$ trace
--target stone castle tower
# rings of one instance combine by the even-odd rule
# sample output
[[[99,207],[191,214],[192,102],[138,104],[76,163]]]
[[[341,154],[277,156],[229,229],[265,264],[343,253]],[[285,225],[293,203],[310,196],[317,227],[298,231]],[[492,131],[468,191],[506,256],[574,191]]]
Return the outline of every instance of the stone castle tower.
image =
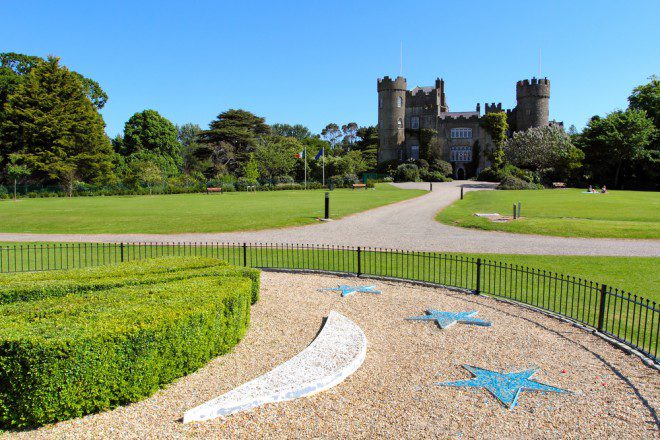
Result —
[[[517,102],[516,111],[516,131],[523,131],[535,127],[549,126],[549,111],[550,83],[547,78],[540,79],[532,78],[532,81],[526,79],[517,82],[516,89],[516,98]]]
[[[404,124],[406,108],[406,98],[407,84],[405,78],[399,76],[394,80],[387,76],[378,80],[377,86],[378,96],[378,120],[380,145],[378,157],[378,162],[392,160],[397,158],[396,153],[397,149],[401,148],[405,142]]]

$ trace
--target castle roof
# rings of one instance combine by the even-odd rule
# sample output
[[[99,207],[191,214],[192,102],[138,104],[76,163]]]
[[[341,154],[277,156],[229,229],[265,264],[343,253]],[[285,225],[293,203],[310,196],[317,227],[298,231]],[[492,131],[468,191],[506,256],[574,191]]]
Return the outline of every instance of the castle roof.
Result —
[[[411,90],[411,92],[413,95],[421,91],[427,94],[431,92],[436,88],[432,86],[425,86],[419,87],[421,86],[416,86],[415,88]]]
[[[474,111],[470,111],[468,112],[443,112],[439,114],[439,118],[443,119],[447,117],[452,118],[456,118],[461,117],[468,118],[474,116],[478,117],[480,116],[479,112]]]

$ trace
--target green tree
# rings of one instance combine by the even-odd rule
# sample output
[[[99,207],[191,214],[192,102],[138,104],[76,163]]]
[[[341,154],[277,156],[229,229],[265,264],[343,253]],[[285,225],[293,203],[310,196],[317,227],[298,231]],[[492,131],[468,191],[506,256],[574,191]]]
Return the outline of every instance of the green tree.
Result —
[[[335,149],[336,146],[341,142],[342,138],[342,132],[337,124],[333,123],[329,123],[321,132],[321,137],[329,143],[331,149]]]
[[[657,133],[652,120],[647,117],[646,111],[642,110],[629,109],[624,111],[618,110],[611,113],[603,118],[596,116],[591,119],[580,137],[580,148],[585,152],[585,161],[594,178],[600,181],[612,182],[615,187],[619,187],[622,180],[633,172],[635,167],[644,162],[659,163],[658,150],[653,148],[653,142]]]
[[[189,174],[201,172],[209,168],[211,164],[209,160],[202,160],[198,157],[197,152],[202,147],[199,141],[199,135],[202,130],[197,124],[187,123],[177,128],[182,160],[182,168],[185,174]]]
[[[312,137],[312,134],[308,128],[300,124],[293,125],[287,124],[272,124],[271,127],[271,131],[274,135],[278,135],[284,137],[294,138],[301,141],[307,138]]]
[[[152,195],[152,190],[153,186],[163,181],[163,173],[159,165],[152,161],[147,160],[145,161],[137,161],[133,163],[138,172],[139,178],[142,183],[146,184],[149,189],[149,194]]]
[[[0,129],[3,145],[7,153],[19,153],[24,164],[33,170],[33,177],[42,180],[52,179],[60,182],[71,195],[74,181],[92,182],[105,180],[112,176],[112,147],[104,131],[105,123],[85,92],[85,88],[78,75],[59,65],[59,58],[50,57],[31,69],[17,86],[4,107],[5,113]]]
[[[269,179],[273,179],[280,176],[290,175],[296,164],[295,153],[303,150],[303,146],[298,139],[290,137],[289,138],[278,136],[264,136],[259,142],[254,157],[258,165],[259,172],[262,177]],[[307,153],[311,154],[309,149]]]
[[[361,151],[364,160],[368,167],[368,171],[375,170],[377,163],[377,159],[379,143],[378,126],[368,126],[366,127],[360,127],[357,132],[358,139],[354,147],[354,149]]]
[[[15,202],[17,198],[17,183],[22,177],[30,175],[31,171],[26,165],[18,163],[21,159],[20,154],[11,154],[9,157],[9,161],[6,167],[6,171],[8,176],[13,182],[13,198]]]
[[[271,132],[264,119],[244,110],[231,109],[218,115],[216,119],[209,124],[209,129],[202,131],[199,135],[199,140],[202,146],[197,152],[198,157],[207,158],[213,162],[216,171],[222,170],[235,171],[249,159],[249,155],[256,151],[258,138]]]
[[[252,184],[256,183],[259,176],[259,171],[257,162],[254,157],[254,153],[250,153],[249,156],[248,161],[244,163],[242,173],[243,171],[243,176],[246,180],[248,182]]]
[[[149,109],[134,114],[125,124],[121,155],[128,156],[140,155],[143,161],[145,152],[153,156],[161,157],[157,161],[162,170],[169,176],[176,175],[182,164],[181,147],[177,138],[178,133],[176,127],[167,119],[154,110]]]
[[[569,136],[564,130],[556,126],[534,127],[522,132],[517,132],[505,143],[504,150],[507,160],[512,164],[521,168],[533,171],[545,180],[565,180],[576,170],[582,166],[581,161],[584,157],[583,152],[573,145]]]
[[[660,78],[654,75],[650,79],[649,83],[636,87],[628,98],[629,104],[629,108],[635,110],[642,110],[646,111],[648,117],[652,119],[656,128],[660,130]]]

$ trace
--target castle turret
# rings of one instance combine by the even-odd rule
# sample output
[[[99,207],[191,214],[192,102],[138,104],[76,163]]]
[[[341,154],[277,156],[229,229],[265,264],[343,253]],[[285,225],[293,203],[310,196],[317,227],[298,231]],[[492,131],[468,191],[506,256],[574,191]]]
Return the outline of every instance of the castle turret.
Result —
[[[399,76],[394,80],[387,76],[378,80],[377,86],[378,96],[379,150],[378,155],[378,163],[398,158],[398,151],[403,145],[405,141],[405,133],[404,128],[407,84],[405,78]]]
[[[547,78],[540,79],[532,78],[531,81],[526,79],[522,81],[517,81],[516,92],[517,105],[516,110],[516,131],[523,131],[529,128],[545,126],[549,125],[549,109],[550,83]]]

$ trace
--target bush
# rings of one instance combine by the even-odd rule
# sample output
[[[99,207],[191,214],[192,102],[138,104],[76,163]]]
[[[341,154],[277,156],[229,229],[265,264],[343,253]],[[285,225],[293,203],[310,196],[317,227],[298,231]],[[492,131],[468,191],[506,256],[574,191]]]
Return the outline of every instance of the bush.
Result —
[[[228,352],[242,337],[249,323],[250,306],[258,297],[259,271],[231,266],[218,260],[202,258],[164,258],[120,265],[52,273],[33,273],[0,277],[4,304],[0,305],[0,321],[3,331],[0,341],[0,424],[4,427],[32,427],[108,409],[146,397],[173,380],[194,371],[215,356]]]
[[[396,181],[401,182],[415,182],[420,180],[419,168],[416,165],[409,163],[398,165],[395,176]]]
[[[500,182],[507,177],[511,176],[527,182],[535,182],[535,176],[531,171],[524,170],[509,164],[508,164],[498,170],[495,170],[489,167],[481,171],[477,178],[479,180],[493,182]]]
[[[0,198],[2,198],[2,196],[8,196],[9,193],[8,192],[7,188],[4,186],[0,185]]]
[[[394,178],[390,176],[387,176],[382,179],[383,182],[388,183],[394,182]]]
[[[420,170],[420,176],[423,181],[434,182],[445,182],[452,181],[452,179],[444,176],[441,172],[436,171]]]
[[[504,190],[517,190],[540,189],[541,186],[521,179],[511,175],[507,175],[509,176],[505,176],[501,183],[497,187],[497,189]]]
[[[298,183],[279,183],[275,185],[273,189],[278,190],[299,190],[303,189],[303,185],[302,185]]]
[[[283,176],[279,176],[274,179],[275,183],[289,183],[287,184],[295,183],[295,181],[293,177],[286,175],[281,175]]]
[[[423,159],[419,159],[416,163],[419,168],[422,169],[429,169],[429,163],[427,160]]]
[[[452,165],[448,162],[438,159],[434,159],[430,165],[430,170],[439,172],[443,175],[450,178],[453,174],[453,169]]]

